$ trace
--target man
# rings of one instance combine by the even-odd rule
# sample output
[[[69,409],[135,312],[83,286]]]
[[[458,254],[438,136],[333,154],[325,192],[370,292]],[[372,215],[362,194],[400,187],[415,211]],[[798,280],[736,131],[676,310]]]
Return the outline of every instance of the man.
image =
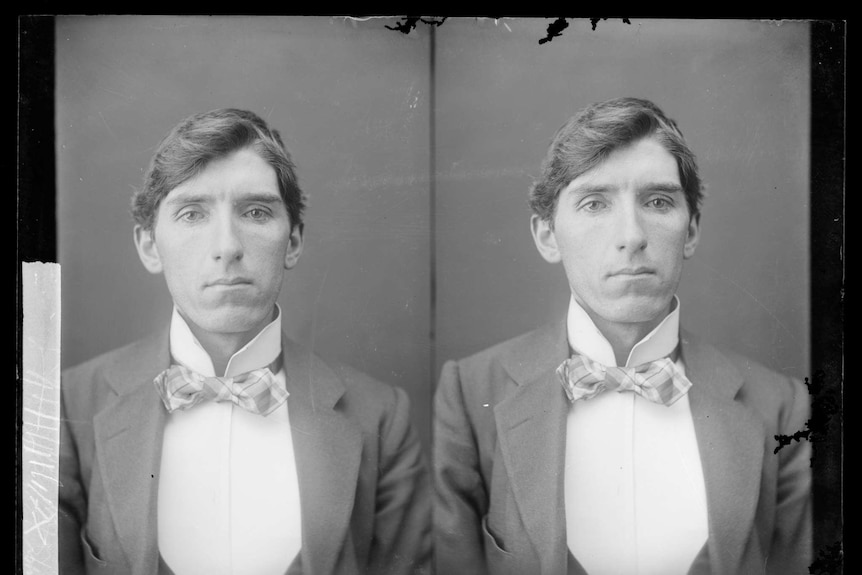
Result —
[[[674,122],[651,102],[626,97],[589,106],[558,130],[530,196],[532,235],[541,256],[550,263],[562,262],[572,292],[567,314],[558,322],[444,366],[434,404],[435,560],[440,573],[738,574],[759,573],[807,573],[811,541],[809,443],[794,442],[774,454],[776,434],[791,434],[805,426],[809,401],[804,386],[744,358],[719,351],[679,328],[680,302],[675,296],[684,260],[692,257],[699,239],[702,192],[695,159]]]
[[[164,274],[174,305],[169,327],[155,337],[106,354],[65,372],[62,383],[59,557],[61,572],[152,574],[422,573],[430,555],[430,491],[418,437],[411,426],[408,399],[403,391],[378,382],[341,364],[327,363],[282,334],[282,313],[276,302],[285,270],[294,269],[302,253],[304,196],[297,183],[293,165],[279,135],[255,114],[231,108],[191,116],[173,129],[157,149],[142,188],[133,198],[134,242],[144,267],[153,274]]]

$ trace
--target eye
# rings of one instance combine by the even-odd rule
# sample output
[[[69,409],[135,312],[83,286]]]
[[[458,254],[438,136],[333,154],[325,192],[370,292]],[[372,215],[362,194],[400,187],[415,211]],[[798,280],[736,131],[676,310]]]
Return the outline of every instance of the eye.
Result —
[[[596,212],[602,210],[606,206],[605,202],[597,199],[591,199],[582,203],[581,206],[582,209],[588,212]]]
[[[194,223],[201,220],[204,216],[204,214],[197,210],[190,209],[183,212],[178,216],[179,220],[189,223]]]
[[[667,198],[663,197],[657,197],[650,199],[647,203],[648,206],[657,209],[667,209],[673,206],[673,202]]]
[[[245,215],[253,220],[258,221],[263,221],[267,220],[270,216],[269,212],[261,208],[252,208],[247,211]]]

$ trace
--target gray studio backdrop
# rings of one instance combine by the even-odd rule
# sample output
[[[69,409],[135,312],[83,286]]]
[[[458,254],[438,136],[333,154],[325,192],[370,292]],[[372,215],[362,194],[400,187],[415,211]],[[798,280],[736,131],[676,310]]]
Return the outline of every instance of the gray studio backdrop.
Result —
[[[537,326],[564,313],[569,293],[561,267],[545,264],[532,245],[526,195],[553,133],[568,116],[591,102],[622,95],[650,98],[677,120],[698,157],[708,190],[698,251],[685,267],[681,291],[683,326],[714,342],[747,354],[792,376],[807,377],[809,366],[809,43],[806,23],[640,20],[572,21],[559,37],[540,45],[551,19],[448,19],[436,29],[420,22],[408,35],[391,29],[399,20],[304,17],[65,17],[57,20],[57,215],[59,260],[62,265],[62,361],[64,368],[160,329],[169,319],[171,301],[162,277],[146,274],[133,248],[129,198],[158,142],[176,122],[194,112],[229,106],[252,109],[279,129],[297,164],[302,187],[309,193],[305,251],[298,267],[288,272],[281,298],[286,333],[328,357],[341,360],[408,391],[423,442],[430,441],[431,398],[441,364]]]
[[[437,30],[436,193],[438,367],[443,360],[474,351],[565,313],[569,293],[561,266],[553,267],[540,258],[530,238],[526,194],[554,133],[567,118],[589,103],[623,95],[650,98],[677,122],[698,158],[708,195],[703,209],[701,241],[693,259],[686,262],[680,293],[683,326],[717,344],[733,348],[793,376],[807,377],[809,366],[809,53],[807,24],[745,21],[599,21],[593,31],[589,20],[571,21],[560,37],[540,45],[550,19],[527,21],[448,21]]]

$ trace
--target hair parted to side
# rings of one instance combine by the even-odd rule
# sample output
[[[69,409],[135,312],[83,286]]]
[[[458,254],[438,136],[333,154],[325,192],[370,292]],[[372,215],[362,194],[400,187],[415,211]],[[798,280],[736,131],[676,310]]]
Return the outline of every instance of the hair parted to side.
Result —
[[[704,194],[695,157],[673,119],[668,118],[654,103],[643,99],[623,97],[592,104],[571,118],[556,132],[542,165],[540,177],[534,183],[530,191],[529,204],[535,214],[552,224],[559,193],[573,180],[603,162],[611,152],[646,137],[655,137],[676,160],[690,216],[697,216],[700,212]]]
[[[189,116],[174,127],[158,146],[145,175],[143,187],[133,193],[131,209],[135,222],[147,230],[153,230],[159,205],[170,191],[201,172],[212,161],[244,148],[252,148],[275,170],[280,193],[292,225],[302,230],[303,222],[302,218],[307,199],[299,186],[293,162],[277,130],[270,129],[264,120],[252,112],[233,108],[223,108]]]

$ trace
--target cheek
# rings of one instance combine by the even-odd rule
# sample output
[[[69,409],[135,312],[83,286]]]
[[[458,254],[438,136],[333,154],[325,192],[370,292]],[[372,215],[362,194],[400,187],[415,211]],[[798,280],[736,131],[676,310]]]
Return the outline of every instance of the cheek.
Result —
[[[186,256],[200,252],[208,243],[208,242],[202,229],[184,229],[178,224],[173,225],[166,225],[160,229],[158,225],[155,232],[156,244],[158,247],[160,255],[164,258],[173,259],[181,259]]]
[[[167,241],[163,241],[157,244],[158,253],[163,267],[166,274],[174,273],[178,269],[182,270],[182,266],[179,266],[181,250],[178,250],[174,243]]]
[[[587,269],[596,265],[603,259],[603,246],[608,245],[599,234],[577,234],[567,233],[561,237],[558,243],[559,249],[564,261],[579,268]]]
[[[163,264],[163,268],[166,281],[173,291],[178,290],[184,292],[191,291],[192,287],[195,283],[196,275],[197,275],[190,258],[186,255],[182,260],[178,257],[169,258]]]
[[[688,221],[687,217],[681,217],[677,219],[659,221],[654,224],[651,235],[654,242],[659,243],[663,246],[683,246],[688,238]]]
[[[192,236],[163,233],[160,237],[157,230],[157,244],[165,278],[172,291],[188,292],[192,291],[197,282],[200,263],[203,259],[201,253],[204,242],[198,241]]]
[[[289,237],[286,232],[281,234],[255,234],[251,235],[246,239],[245,246],[245,253],[246,257],[263,267],[275,274],[282,273],[284,260],[287,252]]]
[[[594,239],[568,237],[559,246],[565,272],[570,284],[580,290],[585,289],[589,290],[600,289],[598,285],[601,281],[603,263],[608,259],[603,256],[602,244]]]

